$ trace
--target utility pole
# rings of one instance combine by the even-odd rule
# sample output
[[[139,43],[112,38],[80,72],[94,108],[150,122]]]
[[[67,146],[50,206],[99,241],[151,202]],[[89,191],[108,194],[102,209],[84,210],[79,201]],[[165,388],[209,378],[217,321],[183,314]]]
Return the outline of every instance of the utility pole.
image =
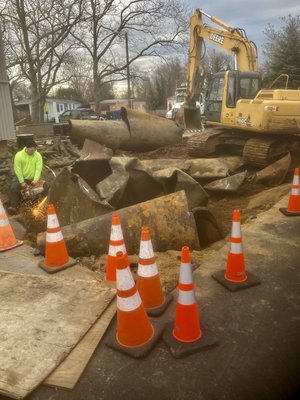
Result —
[[[128,106],[129,108],[133,108],[131,106],[131,97],[130,82],[130,78],[129,63],[129,59],[128,42],[128,35],[126,31],[125,32],[125,38],[126,54],[126,58],[127,76],[127,88]]]

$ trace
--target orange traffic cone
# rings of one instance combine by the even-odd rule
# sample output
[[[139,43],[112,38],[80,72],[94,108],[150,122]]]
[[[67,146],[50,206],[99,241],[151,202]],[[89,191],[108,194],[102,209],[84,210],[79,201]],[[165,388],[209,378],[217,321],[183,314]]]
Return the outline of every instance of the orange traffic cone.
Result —
[[[260,283],[254,275],[248,272],[246,274],[244,257],[242,245],[241,225],[240,218],[240,210],[233,210],[232,226],[230,242],[230,250],[228,254],[225,275],[224,275],[223,271],[221,277],[219,272],[212,275],[217,281],[222,284],[228,289],[232,291],[256,285]]]
[[[226,270],[225,277],[228,281],[235,282],[242,282],[247,280],[247,276],[245,270],[245,263],[242,246],[241,228],[240,221],[240,210],[234,210],[233,213],[232,226],[230,242],[231,242],[230,252],[228,254]]]
[[[141,237],[139,255],[137,277],[137,287],[146,310],[149,315],[157,316],[162,314],[165,310],[173,297],[171,294],[163,292],[153,250],[149,229],[148,227],[143,227],[141,233]]]
[[[0,251],[5,251],[11,249],[12,249],[23,244],[23,241],[17,240],[8,219],[1,200],[0,198]]]
[[[150,351],[154,344],[158,339],[163,330],[160,325],[160,329],[154,329],[159,325],[149,320],[138,291],[135,284],[128,262],[128,256],[118,251],[116,257],[117,275],[117,279],[116,283],[117,289],[117,333],[112,339],[108,339],[107,344],[112,347],[138,358],[144,356]]]
[[[176,306],[175,326],[173,330],[173,336],[178,340],[182,342],[193,342],[201,338],[202,332],[200,326],[198,308],[195,297],[194,291],[194,287],[191,264],[190,252],[188,246],[183,246],[181,254],[181,264],[178,290],[179,288],[178,300]]]
[[[181,357],[192,353],[210,347],[215,344],[215,341],[210,338],[202,341],[202,331],[200,325],[198,306],[195,296],[190,253],[189,247],[183,246],[181,253],[181,261],[179,281],[178,292],[178,298],[176,306],[175,321],[175,326],[171,323],[163,337],[164,341],[168,344],[171,349],[171,351],[175,357]]]
[[[75,264],[76,264],[76,260],[69,257],[57,217],[55,209],[53,204],[49,204],[48,207],[47,232],[46,237],[45,258],[39,262],[39,266],[47,272],[52,273],[65,269]]]
[[[116,281],[116,256],[117,252],[121,252],[127,256],[126,249],[121,226],[119,217],[118,213],[113,213],[112,216],[111,232],[110,236],[109,247],[106,266],[106,272],[105,279],[108,281]]]
[[[280,210],[284,215],[289,216],[299,216],[300,214],[300,191],[299,172],[299,168],[295,168],[294,170],[293,183],[292,181],[291,191],[287,208],[280,208]]]

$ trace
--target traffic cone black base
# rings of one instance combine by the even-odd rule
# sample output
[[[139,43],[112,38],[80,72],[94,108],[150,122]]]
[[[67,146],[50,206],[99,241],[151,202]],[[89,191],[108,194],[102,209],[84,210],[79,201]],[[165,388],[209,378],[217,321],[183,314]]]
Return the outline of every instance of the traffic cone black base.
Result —
[[[70,257],[69,256],[69,261],[66,263],[62,265],[55,267],[47,267],[45,263],[45,259],[41,260],[38,265],[39,265],[40,268],[44,270],[48,273],[54,273],[68,268],[76,264],[77,262],[76,260]]]
[[[116,337],[117,325],[117,321],[116,316],[111,325],[110,330],[106,339],[105,338],[105,343],[107,346],[134,358],[142,358],[148,355],[157,342],[160,338],[163,333],[165,328],[165,324],[154,320],[150,319],[151,325],[153,326],[154,330],[153,336],[150,341],[145,344],[141,346],[135,347],[127,347],[123,346],[117,341]]]
[[[173,333],[174,327],[174,323],[172,322],[167,325],[165,331],[162,338],[165,343],[169,349],[172,355],[176,358],[183,358],[197,352],[204,351],[214,347],[218,345],[218,342],[216,338],[213,334],[208,328],[203,330],[201,338],[193,342],[188,343],[179,341],[174,338]]]
[[[226,271],[222,270],[212,274],[213,278],[219,283],[227,289],[232,292],[234,292],[240,290],[249,288],[260,284],[261,282],[255,275],[247,271],[246,276],[247,274],[247,279],[246,281],[238,282],[234,282],[230,281],[225,278],[225,272]]]
[[[286,216],[300,216],[300,212],[289,212],[287,208],[279,208],[280,211]]]
[[[163,304],[161,306],[151,309],[153,308],[145,308],[146,311],[148,315],[155,317],[157,317],[161,315],[167,308],[173,299],[173,295],[172,294],[167,292],[163,292],[165,300]]]

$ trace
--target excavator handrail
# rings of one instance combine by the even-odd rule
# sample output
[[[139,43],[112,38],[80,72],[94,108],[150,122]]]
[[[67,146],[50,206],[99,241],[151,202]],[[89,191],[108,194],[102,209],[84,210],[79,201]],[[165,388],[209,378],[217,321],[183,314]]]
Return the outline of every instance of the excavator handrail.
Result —
[[[286,79],[285,89],[287,89],[289,80],[289,75],[287,74],[281,74],[270,84],[268,89],[272,89],[272,87],[277,81],[283,77],[287,78]]]

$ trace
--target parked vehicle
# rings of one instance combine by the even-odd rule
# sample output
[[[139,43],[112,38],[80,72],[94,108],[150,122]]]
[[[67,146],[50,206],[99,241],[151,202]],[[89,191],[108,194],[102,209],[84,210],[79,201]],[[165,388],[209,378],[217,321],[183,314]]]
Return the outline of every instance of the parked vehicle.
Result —
[[[186,85],[185,86],[181,85],[182,86],[177,87],[175,91],[174,102],[171,109],[167,112],[165,116],[167,119],[171,119],[175,120],[176,119],[176,115],[181,106],[184,104],[185,99],[184,97],[187,92],[188,89]],[[201,92],[201,94],[199,94],[199,101],[196,102],[196,108],[199,109],[199,115],[200,119],[204,117],[204,101],[203,97]]]
[[[92,109],[88,108],[80,108],[76,109],[68,110],[59,115],[59,122],[62,122],[67,121],[70,119],[92,120],[97,120],[98,116]]]
[[[176,119],[176,115],[180,108],[184,103],[184,101],[176,103],[171,107],[173,108],[166,113],[166,118],[175,120]],[[196,107],[199,111],[200,118],[203,117],[204,117],[204,103],[202,102],[197,101],[196,103]],[[202,99],[202,96],[201,97]]]

